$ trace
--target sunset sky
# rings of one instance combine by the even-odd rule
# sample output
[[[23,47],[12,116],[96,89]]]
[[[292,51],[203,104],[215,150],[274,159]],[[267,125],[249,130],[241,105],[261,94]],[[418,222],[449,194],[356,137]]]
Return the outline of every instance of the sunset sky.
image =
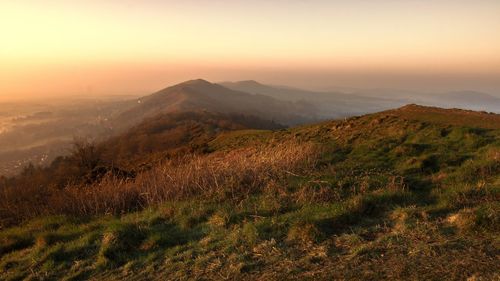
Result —
[[[170,84],[193,78],[205,78],[213,81],[255,79],[263,82],[319,89],[338,87],[368,88],[373,87],[401,88],[439,91],[463,89],[480,90],[500,94],[500,1],[496,0],[310,0],[255,0],[251,1],[231,0],[134,1],[130,0],[42,1],[16,1],[0,0],[0,98],[27,96],[97,94],[146,94]]]

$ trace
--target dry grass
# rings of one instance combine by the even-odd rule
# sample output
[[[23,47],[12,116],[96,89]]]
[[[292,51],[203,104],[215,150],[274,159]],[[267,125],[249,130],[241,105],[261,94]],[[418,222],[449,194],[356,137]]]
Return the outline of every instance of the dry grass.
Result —
[[[220,201],[225,200],[240,201],[252,193],[258,192],[270,182],[279,181],[290,174],[299,173],[314,167],[316,161],[321,151],[314,145],[309,143],[287,142],[271,144],[260,148],[244,148],[228,152],[220,152],[207,155],[187,155],[181,158],[168,161],[149,171],[142,173],[132,180],[124,180],[110,176],[95,184],[87,186],[69,186],[63,189],[29,186],[17,187],[3,190],[0,199],[0,216],[5,224],[47,214],[69,214],[82,215],[117,214],[140,209],[167,201],[198,197]]]
[[[448,126],[383,114],[339,122],[294,129],[287,132],[279,132],[242,144],[253,147],[242,149],[239,143],[229,147],[238,151],[189,156],[166,162],[128,182],[107,176],[99,185],[67,187],[63,192],[47,188],[19,189],[8,196],[12,209],[1,216],[16,215],[16,207],[28,217],[35,216],[40,205],[48,213],[100,214],[125,212],[159,204],[157,208],[116,216],[96,216],[89,220],[66,216],[43,216],[21,226],[0,230],[0,280],[43,279],[143,280],[163,278],[177,279],[230,280],[498,280],[498,233],[500,225],[498,131]],[[287,141],[299,138],[306,143],[266,144],[273,141]],[[322,151],[307,142],[321,143]],[[27,197],[34,189],[38,199]]]

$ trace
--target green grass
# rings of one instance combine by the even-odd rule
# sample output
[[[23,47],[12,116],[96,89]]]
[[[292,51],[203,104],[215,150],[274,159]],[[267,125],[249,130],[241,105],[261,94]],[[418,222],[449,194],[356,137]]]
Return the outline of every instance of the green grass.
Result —
[[[218,150],[223,149],[228,150],[240,147],[249,144],[255,145],[255,143],[264,141],[274,132],[265,130],[239,130],[235,131],[231,131],[222,133],[213,140],[208,143],[210,150]]]
[[[216,150],[270,143],[292,138],[316,143],[324,149],[313,170],[303,174],[287,174],[282,180],[238,201],[223,201],[196,198],[166,203],[140,211],[116,216],[82,217],[57,216],[40,218],[0,231],[0,280],[45,280],[124,279],[139,280],[155,278],[179,280],[190,279],[328,280],[335,279],[360,280],[386,279],[407,280],[491,280],[500,277],[499,263],[500,245],[498,234],[500,223],[500,130],[450,125],[433,113],[431,118],[403,118],[382,113],[338,122],[329,122],[277,132],[261,131],[230,132],[209,144]]]

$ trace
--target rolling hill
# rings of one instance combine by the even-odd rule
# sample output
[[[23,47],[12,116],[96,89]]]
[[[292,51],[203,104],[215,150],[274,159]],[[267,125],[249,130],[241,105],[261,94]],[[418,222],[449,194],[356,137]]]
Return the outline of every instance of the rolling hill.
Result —
[[[498,236],[500,226],[500,115],[460,110],[447,110],[414,105],[338,121],[329,121],[281,130],[225,130],[207,139],[202,153],[186,154],[179,158],[165,160],[131,178],[124,178],[111,174],[87,185],[69,185],[62,189],[32,183],[41,175],[27,171],[15,187],[4,181],[0,201],[0,216],[3,227],[0,231],[0,279],[139,280],[143,279],[260,280],[443,280],[496,280],[500,275]],[[134,144],[143,132],[151,131],[160,141],[173,123],[190,128],[191,120],[202,119],[201,124],[213,125],[206,117],[194,118],[164,116],[148,125],[148,121],[123,136]],[[112,147],[117,142],[104,144]]]
[[[60,155],[49,165],[40,166],[26,165],[19,175],[6,179],[10,186],[22,185],[28,181],[33,186],[51,186],[57,188],[63,188],[69,184],[76,184],[89,183],[98,180],[107,173],[114,174],[132,175],[150,169],[166,160],[181,157],[187,154],[202,154],[210,151],[209,143],[221,134],[231,131],[249,131],[262,132],[270,130],[284,129],[282,125],[253,116],[233,113],[222,113],[202,111],[184,111],[157,115],[147,118],[138,124],[129,128],[124,132],[116,134],[104,140],[91,142],[85,139],[76,139],[72,149],[68,144],[68,153]]]
[[[473,91],[456,91],[452,92],[448,92],[440,95],[436,95],[433,97],[436,101],[437,106],[453,107],[460,108],[465,108],[473,110],[488,111],[500,113],[500,98],[485,93]]]
[[[297,102],[305,101],[314,105],[318,110],[318,115],[323,119],[341,118],[375,112],[404,105],[404,102],[397,99],[382,98],[362,96],[360,95],[337,92],[319,92],[280,86],[265,85],[252,80],[233,82],[224,82],[220,84],[234,90],[263,95],[271,97],[279,100]]]
[[[370,113],[401,106],[405,104],[415,103],[430,106],[434,106],[446,108],[462,108],[472,110],[500,113],[500,98],[489,94],[475,91],[454,91],[442,93],[431,93],[405,90],[385,89],[347,89],[343,91],[328,91],[322,92],[299,89],[282,86],[277,86],[265,85],[252,80],[232,82],[224,82],[220,84],[234,90],[265,95],[279,100],[290,101],[306,101],[312,104],[318,108],[318,114],[323,118],[341,118]]]
[[[252,94],[231,90],[204,80],[199,79],[186,82],[166,88],[156,93],[137,99],[111,97],[98,100],[91,98],[79,98],[57,101],[48,101],[29,103],[2,104],[2,112],[0,118],[0,175],[10,176],[20,172],[22,168],[30,163],[37,165],[47,165],[58,156],[67,155],[72,142],[76,138],[86,138],[102,140],[113,135],[118,135],[139,124],[145,119],[153,118],[157,115],[175,113],[199,111],[228,114],[238,114],[258,116],[262,119],[270,120],[285,125],[292,125],[310,122],[318,119],[317,110],[313,105],[303,102],[280,101],[266,96]]]
[[[111,97],[98,100],[77,97],[73,100],[39,102],[41,104],[21,103],[13,104],[3,103],[0,119],[0,175],[10,176],[20,172],[22,168],[31,162],[37,165],[47,165],[58,156],[67,154],[75,137],[84,137],[100,140],[126,132],[131,127],[139,124],[146,118],[153,118],[158,115],[183,112],[202,111],[228,114],[235,113],[255,116],[285,125],[295,125],[309,123],[319,120],[341,118],[365,114],[396,107],[409,103],[416,103],[451,108],[464,108],[499,112],[500,106],[499,99],[491,95],[477,92],[465,91],[437,94],[385,90],[361,91],[347,94],[339,92],[316,92],[281,86],[271,86],[252,81],[229,82],[217,84],[198,79],[171,86],[151,95],[136,99],[130,99]]]
[[[425,92],[391,89],[360,89],[356,90],[351,90],[353,94],[362,96],[383,98],[393,100],[398,100],[401,102],[406,104],[413,103],[430,106],[435,106],[445,108],[459,108],[480,111],[485,111],[497,113],[500,113],[500,98],[490,94],[474,91],[454,91],[441,93],[439,92]]]
[[[209,150],[208,144],[219,135],[231,131],[254,130],[258,132],[269,130],[284,129],[282,125],[253,116],[233,113],[222,113],[203,111],[184,111],[158,115],[146,119],[123,133],[113,137],[99,145],[102,151],[105,162],[112,163],[128,170],[135,170],[147,168],[164,159],[191,153],[203,153]]]
[[[146,118],[159,114],[166,113],[203,110],[212,112],[227,113],[234,113],[258,116],[264,119],[275,121],[282,124],[289,125],[298,124],[315,120],[316,111],[313,105],[303,102],[301,103],[280,101],[267,96],[242,92],[229,89],[217,84],[211,83],[201,79],[188,81],[166,88],[151,95],[138,99],[136,105],[120,114],[114,121],[115,126],[122,127],[126,127],[130,124],[135,124]]]

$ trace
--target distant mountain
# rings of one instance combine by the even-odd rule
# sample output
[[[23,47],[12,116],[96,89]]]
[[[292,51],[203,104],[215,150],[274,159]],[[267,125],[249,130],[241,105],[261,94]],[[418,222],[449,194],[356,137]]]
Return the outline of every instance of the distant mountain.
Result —
[[[353,92],[353,94],[360,96],[373,97],[377,97],[394,100],[398,100],[403,103],[415,103],[430,106],[436,106],[446,108],[458,108],[481,111],[486,111],[500,113],[500,98],[494,96],[489,94],[475,91],[454,91],[442,93],[434,93],[392,89],[360,89]]]
[[[338,91],[322,92],[305,90],[281,86],[277,86],[265,85],[253,80],[247,80],[236,82],[224,82],[220,84],[234,90],[264,95],[280,100],[291,101],[306,101],[314,105],[319,109],[318,113],[321,117],[332,118],[336,118],[364,114],[401,106],[413,103],[431,106],[436,106],[446,108],[459,108],[500,113],[500,98],[494,96],[489,94],[475,91],[457,91],[442,93],[433,93],[396,89],[387,89],[383,88],[371,89],[353,89],[343,92]]]
[[[436,106],[462,108],[474,110],[480,110],[493,112],[500,113],[500,98],[495,97],[489,94],[473,91],[453,91],[455,92],[450,92],[439,95],[435,95],[434,98],[437,103]]]
[[[319,94],[314,92],[283,86],[277,86],[265,85],[253,80],[244,80],[246,81],[230,82],[225,82],[219,83],[226,87],[231,89],[245,92],[255,94],[260,94],[273,97],[277,99],[291,101],[296,101],[300,100],[314,98],[310,96]]]
[[[224,82],[219,84],[234,90],[263,95],[284,101],[303,102],[311,103],[318,108],[318,115],[322,118],[338,118],[364,114],[379,111],[404,105],[406,102],[393,99],[385,98],[370,97],[353,94],[349,94],[337,92],[319,92],[280,86],[265,85],[252,80],[233,82]]]
[[[275,121],[282,124],[291,125],[312,121],[316,119],[316,108],[312,105],[306,102],[295,102],[278,100],[268,96],[257,94],[252,94],[230,89],[201,79],[189,81],[166,88],[155,93],[138,99],[136,105],[124,111],[115,119],[114,124],[119,127],[126,127],[132,124],[136,124],[146,118],[160,114],[178,112],[203,110],[211,112],[228,113],[235,113],[258,116],[264,119]]]

